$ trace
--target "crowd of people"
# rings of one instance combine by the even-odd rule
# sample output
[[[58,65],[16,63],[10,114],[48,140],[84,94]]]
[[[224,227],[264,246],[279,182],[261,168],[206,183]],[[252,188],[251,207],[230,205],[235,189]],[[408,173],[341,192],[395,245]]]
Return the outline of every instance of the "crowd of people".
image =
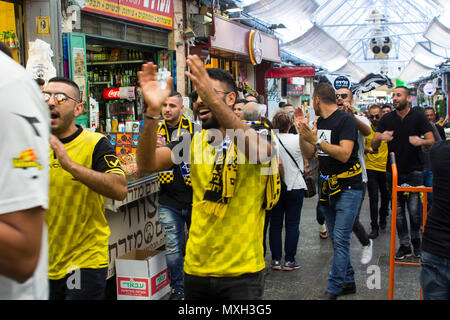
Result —
[[[302,266],[296,258],[300,236],[300,219],[307,186],[304,177],[313,175],[317,182],[318,192],[316,211],[320,241],[330,238],[333,246],[333,256],[328,284],[321,299],[334,300],[339,296],[356,293],[355,273],[350,260],[350,239],[354,231],[362,247],[361,264],[368,264],[372,257],[373,240],[387,226],[392,178],[388,154],[394,152],[399,174],[399,184],[433,186],[433,196],[425,231],[421,233],[421,201],[418,193],[398,194],[397,231],[400,243],[395,259],[401,260],[412,255],[422,260],[421,283],[425,299],[449,299],[450,226],[449,197],[449,146],[435,121],[434,110],[411,108],[408,87],[397,87],[393,90],[392,105],[372,105],[361,115],[355,114],[353,93],[345,88],[335,90],[329,82],[320,82],[315,85],[311,101],[316,116],[313,120],[301,107],[283,103],[271,119],[267,119],[257,98],[251,95],[242,96],[230,74],[224,70],[206,67],[196,55],[186,57],[189,70],[185,73],[196,90],[191,94],[194,115],[201,125],[183,116],[182,94],[172,91],[173,79],[169,77],[165,88],[160,88],[157,79],[157,66],[150,62],[143,65],[138,77],[146,105],[145,118],[137,151],[137,164],[140,173],[157,173],[160,186],[158,214],[165,233],[165,251],[170,281],[172,300],[263,299],[266,269],[265,254],[271,254],[271,270],[294,271]],[[1,108],[4,137],[13,143],[0,145],[1,155],[11,166],[3,168],[0,199],[0,299],[103,299],[106,284],[109,228],[104,215],[103,197],[120,200],[128,194],[126,180],[111,144],[103,135],[85,130],[74,122],[83,109],[79,87],[72,81],[62,77],[51,78],[41,90],[23,69],[5,54],[0,52],[0,62],[7,70],[0,78],[0,86],[5,107]],[[359,218],[367,189],[370,207],[370,233],[366,231]],[[318,171],[311,170],[313,163],[318,163]]]

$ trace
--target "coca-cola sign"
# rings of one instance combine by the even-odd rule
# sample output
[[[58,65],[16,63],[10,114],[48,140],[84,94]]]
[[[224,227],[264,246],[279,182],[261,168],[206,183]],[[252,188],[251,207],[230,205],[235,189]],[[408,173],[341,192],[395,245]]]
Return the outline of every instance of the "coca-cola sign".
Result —
[[[120,89],[118,88],[108,88],[103,90],[103,98],[106,99],[120,99]]]

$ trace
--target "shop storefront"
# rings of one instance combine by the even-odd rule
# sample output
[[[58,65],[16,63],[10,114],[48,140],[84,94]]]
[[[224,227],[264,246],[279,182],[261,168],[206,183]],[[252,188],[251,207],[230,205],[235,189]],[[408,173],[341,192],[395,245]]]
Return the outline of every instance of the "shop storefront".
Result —
[[[79,85],[85,102],[86,112],[77,119],[77,123],[88,129],[105,134],[116,148],[116,153],[127,176],[128,186],[128,197],[123,201],[105,200],[106,215],[111,231],[109,243],[110,259],[108,278],[115,276],[114,259],[135,249],[157,249],[164,244],[164,234],[157,218],[157,208],[159,187],[156,173],[143,177],[137,175],[137,171],[135,155],[140,132],[143,122],[144,103],[138,84],[137,74],[143,63],[150,61],[158,65],[159,72],[167,76],[174,76],[174,53],[168,50],[169,42],[169,33],[173,28],[173,0],[165,1],[142,2],[118,0],[101,0],[97,1],[86,1],[87,5],[79,11],[80,22],[75,24],[71,32],[63,32],[62,38],[64,71],[64,76],[71,78]]]
[[[20,64],[25,65],[24,49],[23,28],[23,24],[22,9],[23,5],[21,1],[0,1],[0,40],[10,49],[13,56],[14,60]]]
[[[264,75],[266,70],[271,67],[273,63],[281,63],[279,41],[276,37],[251,28],[240,23],[226,19],[218,15],[214,15],[211,22],[211,29],[209,33],[207,45],[198,45],[190,48],[190,54],[196,54],[206,60],[207,67],[221,68],[230,72],[239,88],[255,95],[259,95],[266,96],[264,81]],[[197,15],[196,19],[202,23],[202,15]]]

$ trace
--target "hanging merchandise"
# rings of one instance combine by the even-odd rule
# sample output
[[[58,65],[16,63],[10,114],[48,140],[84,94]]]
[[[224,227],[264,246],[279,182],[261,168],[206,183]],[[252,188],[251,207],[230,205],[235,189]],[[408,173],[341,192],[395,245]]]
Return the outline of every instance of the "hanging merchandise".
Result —
[[[34,79],[39,78],[43,78],[46,82],[50,79],[56,76],[56,69],[53,64],[51,59],[53,56],[53,52],[50,46],[47,42],[37,39],[37,40],[29,42],[28,60],[26,66],[26,70],[31,74]]]

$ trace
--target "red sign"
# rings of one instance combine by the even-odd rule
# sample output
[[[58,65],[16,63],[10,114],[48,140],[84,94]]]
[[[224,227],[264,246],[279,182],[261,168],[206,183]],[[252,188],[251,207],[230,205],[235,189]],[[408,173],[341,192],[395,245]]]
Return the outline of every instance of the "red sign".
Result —
[[[169,284],[170,282],[168,274],[168,269],[164,269],[164,270],[157,274],[151,278],[151,283],[152,295],[156,294],[157,292]]]
[[[92,12],[115,17],[127,20],[159,27],[166,29],[173,30],[173,19],[174,15],[173,0],[87,0],[88,6],[82,9],[85,11]]]
[[[106,99],[120,99],[120,89],[118,88],[111,88],[107,89],[104,89],[103,92],[103,98]]]
[[[136,278],[122,277],[118,277],[117,282],[118,294],[121,295],[148,297],[149,295],[149,282],[148,278]]]

